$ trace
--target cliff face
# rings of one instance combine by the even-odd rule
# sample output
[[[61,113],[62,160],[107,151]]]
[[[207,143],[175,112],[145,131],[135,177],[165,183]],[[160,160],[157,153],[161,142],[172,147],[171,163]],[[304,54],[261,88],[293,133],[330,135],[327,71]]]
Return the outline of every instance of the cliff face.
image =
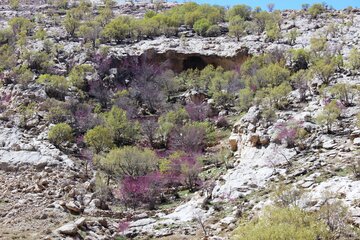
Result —
[[[305,92],[305,101],[301,100],[300,90],[293,90],[287,97],[289,103],[285,110],[275,110],[276,122],[265,121],[262,116],[264,109],[253,105],[243,117],[234,112],[232,118],[239,119],[234,125],[229,140],[223,141],[218,145],[231,148],[234,157],[222,166],[204,170],[204,174],[213,171],[214,184],[184,197],[173,206],[153,211],[124,211],[115,204],[109,207],[107,200],[101,199],[95,186],[95,171],[88,170],[87,157],[78,153],[81,146],[78,142],[66,144],[59,149],[49,142],[47,135],[49,128],[48,113],[40,108],[49,98],[45,87],[33,81],[25,89],[21,84],[7,83],[7,72],[0,75],[4,84],[0,90],[1,100],[0,147],[0,236],[6,239],[19,236],[37,239],[50,235],[51,239],[62,239],[66,236],[78,237],[86,233],[88,239],[113,239],[120,231],[127,236],[141,238],[153,237],[172,239],[179,236],[185,239],[198,239],[205,233],[213,239],[228,239],[241,214],[256,215],[266,206],[275,202],[274,195],[280,184],[292,189],[299,189],[304,192],[298,205],[307,210],[317,210],[328,198],[341,201],[348,209],[351,221],[356,225],[360,224],[358,200],[360,196],[359,180],[354,175],[358,170],[360,139],[356,116],[359,112],[359,95],[353,95],[352,104],[343,109],[339,120],[334,124],[332,134],[314,121],[324,108],[325,103],[317,88],[321,81],[314,76],[311,88]],[[282,12],[281,38],[274,42],[267,42],[265,34],[244,36],[239,41],[226,35],[216,37],[202,38],[187,30],[182,32],[185,37],[164,37],[120,44],[108,43],[99,45],[108,50],[106,58],[111,66],[109,80],[115,79],[118,73],[116,69],[132,59],[144,61],[149,65],[160,65],[177,73],[190,69],[202,69],[209,64],[229,70],[234,69],[240,72],[242,64],[251,57],[270,52],[282,54],[291,49],[310,49],[310,39],[325,34],[330,51],[341,55],[346,62],[351,48],[358,46],[360,38],[360,12],[354,10],[349,13],[334,11],[313,21],[298,13],[294,19],[290,11]],[[51,24],[52,19],[44,18],[44,29],[48,34],[47,39],[62,47],[54,57],[54,72],[64,74],[73,66],[83,64],[100,66],[103,60],[95,61],[82,39],[67,38],[65,30],[61,25]],[[1,26],[7,26],[8,19],[16,15],[30,17],[34,11],[51,12],[51,7],[44,5],[23,5],[19,11],[14,11],[0,2]],[[296,121],[307,132],[306,138],[294,145],[287,143],[285,137],[277,139],[278,127]],[[339,83],[357,86],[360,82],[358,71],[354,73],[345,68],[332,75],[330,86]],[[153,5],[115,7],[116,14],[127,13],[142,16],[147,8],[153,9]],[[46,51],[46,41],[28,38],[25,46],[26,50]],[[70,88],[65,100],[77,106],[81,103],[83,95]],[[290,44],[287,36],[294,27],[299,30],[295,43]],[[35,110],[24,113],[20,106],[32,104]],[[342,27],[335,32],[328,28],[333,23]],[[291,57],[285,54],[286,66],[291,66]],[[21,56],[23,49],[18,49],[16,54]],[[119,222],[125,222],[123,228],[119,227]],[[94,91],[102,94],[100,87]]]

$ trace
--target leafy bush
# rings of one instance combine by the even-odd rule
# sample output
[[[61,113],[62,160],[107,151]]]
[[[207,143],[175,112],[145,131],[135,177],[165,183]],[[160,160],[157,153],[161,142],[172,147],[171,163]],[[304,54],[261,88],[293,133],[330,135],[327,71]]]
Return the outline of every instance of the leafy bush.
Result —
[[[206,19],[201,19],[197,20],[194,24],[194,30],[198,35],[202,36],[206,36],[206,32],[207,32],[211,25],[210,21]]]
[[[59,123],[50,128],[48,135],[49,141],[58,146],[63,143],[69,141],[71,141],[73,137],[72,132],[73,131],[71,127],[71,126],[66,123]]]
[[[336,84],[330,88],[330,93],[334,95],[337,99],[341,101],[341,103],[345,106],[349,106],[353,105],[353,101],[355,97],[359,92],[359,87],[356,85],[347,84],[343,83],[340,83]]]
[[[90,65],[86,64],[84,64],[80,65],[74,66],[69,74],[69,81],[71,85],[76,87],[80,89],[83,89],[87,82],[86,81],[85,77],[86,77],[88,73],[92,73],[94,72],[94,68]]]
[[[226,14],[227,19],[230,20],[237,16],[245,20],[252,20],[250,19],[251,15],[251,7],[243,4],[241,5],[235,5],[228,10]]]
[[[351,70],[359,70],[360,68],[360,53],[356,48],[352,48],[349,55],[348,64]]]
[[[240,38],[246,34],[246,24],[243,18],[239,16],[235,16],[231,18],[229,24],[229,35],[232,36],[236,37],[237,41],[240,41]]]
[[[337,65],[336,63],[336,59],[333,57],[328,57],[326,58],[322,58],[315,61],[311,68],[314,74],[325,84],[329,84],[332,77],[336,70]]]
[[[254,92],[249,88],[245,88],[240,90],[238,100],[239,107],[242,112],[244,112],[246,111],[252,106],[254,97]]]
[[[314,4],[307,10],[311,17],[312,18],[317,18],[318,15],[322,14],[326,10],[323,4],[315,3],[317,4]]]
[[[112,132],[114,137],[114,143],[119,146],[124,145],[132,144],[138,138],[140,130],[140,126],[138,122],[132,122],[128,120],[126,111],[123,110],[115,106],[113,106],[110,111],[104,114],[105,126],[109,128]]]
[[[37,51],[31,51],[26,54],[25,58],[28,62],[29,66],[30,69],[38,71],[41,73],[46,73],[53,65],[52,56],[46,53],[47,52]]]
[[[325,224],[321,221],[319,221],[315,214],[304,211],[298,208],[292,207],[294,208],[267,208],[265,211],[263,216],[245,224],[237,229],[232,239],[237,240],[246,240],[269,239],[288,240],[286,239],[301,240],[328,239],[329,233]]]
[[[56,75],[44,74],[45,75],[40,75],[38,79],[37,78],[37,83],[43,84],[45,87],[46,92],[48,96],[53,97],[60,100],[64,100],[68,87],[69,86],[67,81],[65,77],[63,76]]]
[[[205,122],[192,122],[194,123],[189,123],[180,128],[175,128],[171,134],[171,140],[170,138],[172,148],[177,150],[181,150],[188,153],[198,153],[203,151],[206,147],[214,142],[214,134],[213,127],[209,123]]]
[[[206,34],[206,36],[209,37],[217,37],[221,35],[221,30],[219,26],[217,25],[212,25],[207,29]]]
[[[15,17],[11,19],[10,19],[8,23],[13,32],[14,36],[19,36],[22,32],[28,35],[29,34],[30,34],[33,28],[34,27],[32,22],[29,20],[25,18],[21,17]]]
[[[190,192],[194,192],[201,184],[201,181],[199,177],[199,173],[201,172],[201,163],[193,156],[180,156],[182,157],[172,159],[170,164],[169,167],[168,174],[171,174],[172,179],[175,179],[174,178],[178,180],[189,189]]]
[[[96,127],[90,130],[85,134],[84,139],[85,143],[91,148],[93,149],[96,154],[110,149],[113,145],[113,139],[112,132],[107,128],[103,126],[96,126]]]
[[[330,132],[331,132],[332,125],[335,123],[340,116],[341,112],[341,108],[339,107],[337,102],[336,100],[332,100],[331,102],[326,105],[325,106],[322,112],[318,115],[316,119],[317,123],[321,124],[326,126],[328,134]]]
[[[99,168],[107,174],[109,178],[118,177],[122,177],[127,176],[136,177],[143,176],[153,171],[157,170],[158,159],[156,155],[152,150],[148,149],[142,149],[137,147],[129,146],[124,147],[112,149],[105,157],[102,157],[97,161]]]
[[[14,53],[14,48],[7,44],[4,45],[0,46],[0,60],[1,58],[0,65],[0,71],[4,70],[8,70],[16,66],[17,57],[16,56]]]

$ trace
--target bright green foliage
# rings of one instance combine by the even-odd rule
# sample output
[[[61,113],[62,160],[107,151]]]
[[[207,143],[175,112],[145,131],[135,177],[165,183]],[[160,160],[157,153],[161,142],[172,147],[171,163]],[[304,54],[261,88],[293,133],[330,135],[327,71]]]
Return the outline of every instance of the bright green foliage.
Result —
[[[112,149],[106,156],[99,159],[98,164],[101,170],[108,174],[108,176],[120,177],[125,176],[131,176],[135,177],[138,176],[142,176],[157,169],[158,159],[154,151],[147,149],[142,149],[137,147],[129,146],[124,147]]]
[[[73,8],[67,11],[66,14],[63,24],[68,34],[72,37],[74,37],[77,30],[80,26],[82,20],[89,18],[91,13],[92,13],[91,7],[86,3],[85,2],[81,2],[79,6],[75,8]]]
[[[280,25],[281,17],[280,12],[276,11],[272,13],[269,13],[268,17],[265,22],[265,29],[268,42],[269,41],[274,41],[278,40],[281,36]]]
[[[113,145],[113,140],[112,132],[107,128],[103,126],[96,126],[96,127],[90,130],[85,134],[84,139],[85,143],[91,148],[98,154],[99,153],[110,149]]]
[[[106,7],[99,10],[99,14],[95,19],[99,24],[100,22],[101,27],[103,27],[111,21],[111,20],[114,16],[114,14],[111,8],[112,7]]]
[[[348,64],[351,70],[359,70],[360,68],[360,53],[358,49],[354,48],[352,48],[349,55]]]
[[[276,63],[275,64],[271,64],[266,66],[258,71],[254,77],[254,81],[255,80],[257,85],[261,87],[272,86],[277,86],[284,82],[288,82],[290,77],[290,71]]]
[[[162,142],[165,143],[167,142],[170,132],[172,131],[174,127],[184,125],[190,118],[187,112],[184,108],[179,108],[179,109],[175,111],[175,110],[170,111],[164,115],[160,116],[159,121],[158,119],[159,128],[158,132],[162,139]]]
[[[60,9],[67,9],[68,7],[68,0],[55,0],[55,6]]]
[[[227,11],[226,15],[227,19],[231,21],[234,17],[239,17],[245,20],[250,20],[251,12],[251,7],[246,5],[241,4],[243,5],[236,5],[232,7]]]
[[[17,59],[15,53],[14,55],[14,50],[10,45],[6,44],[1,46],[0,47],[0,60],[1,58],[0,65],[0,71],[3,70],[7,70],[12,68],[16,66],[16,63]]]
[[[266,24],[266,29],[265,27],[266,32],[267,40],[271,42],[278,40],[281,36],[280,28],[279,28],[278,24],[274,22],[271,22]]]
[[[309,15],[310,13],[311,18],[316,18],[316,17],[324,12],[325,12],[325,8],[322,4],[316,3],[317,4],[313,4],[308,10]]]
[[[102,30],[100,23],[96,21],[88,21],[80,26],[79,29],[79,36],[83,37],[85,41],[89,41],[92,42],[92,46],[95,47],[96,45],[96,40],[99,38],[101,30]]]
[[[92,73],[94,72],[94,68],[91,65],[87,64],[84,64],[80,65],[74,66],[69,75],[69,81],[71,85],[76,87],[80,89],[84,88],[84,87],[86,83],[85,76],[86,78],[87,74]]]
[[[315,56],[319,56],[321,53],[325,52],[328,46],[327,41],[328,40],[324,37],[314,37],[310,39],[310,44],[311,52],[314,53]]]
[[[231,238],[234,240],[254,240],[264,239],[290,240],[288,239],[297,240],[305,240],[328,239],[329,233],[326,226],[323,222],[318,220],[315,214],[304,211],[298,208],[267,208],[264,213],[264,215],[247,223],[235,230],[234,236]]]
[[[201,36],[206,36],[206,33],[209,28],[210,28],[211,24],[209,20],[205,19],[201,19],[197,20],[194,24],[194,31]]]
[[[275,108],[280,109],[284,108],[288,103],[287,95],[291,92],[292,88],[288,82],[284,82],[278,86],[272,88],[270,87],[261,89],[257,91],[256,96],[257,100],[263,103],[264,104],[269,104],[270,106],[274,106]]]
[[[299,32],[298,32],[297,28],[293,28],[295,29],[291,29],[288,34],[287,39],[288,37],[288,41],[290,45],[294,45],[298,36],[299,36]]]
[[[15,81],[20,84],[25,85],[32,81],[34,77],[34,75],[31,70],[30,71],[26,65],[20,65],[20,66],[13,68],[14,76]]]
[[[35,34],[35,38],[39,40],[44,40],[47,36],[47,32],[42,28],[41,28],[37,30]]]
[[[4,28],[6,29],[1,29],[0,32],[0,44],[6,44],[11,42],[13,38],[13,34],[11,29],[9,28]]]
[[[59,123],[50,128],[48,135],[49,141],[58,146],[63,143],[69,141],[71,141],[73,137],[72,134],[72,128],[66,123]]]
[[[330,88],[330,93],[332,94],[346,106],[351,106],[355,97],[358,93],[359,91],[359,87],[356,85],[347,84],[343,83],[340,83],[336,84]]]
[[[335,73],[337,66],[336,58],[334,57],[328,57],[324,58],[321,58],[317,60],[314,62],[312,67],[311,68],[314,74],[325,84],[329,84],[332,76]]]
[[[104,114],[105,126],[109,128],[111,131],[114,137],[114,143],[119,146],[122,145],[132,144],[138,138],[140,130],[140,126],[138,122],[132,122],[128,120],[126,111],[123,110],[115,106],[113,106],[111,110],[108,112]]]
[[[20,6],[20,0],[10,0],[10,6],[12,10],[18,10]]]
[[[64,76],[54,75],[47,74],[43,74],[42,76],[41,74],[37,80],[37,83],[42,84],[49,88],[54,89],[59,91],[64,92],[68,89],[68,82]]]
[[[33,23],[29,20],[25,18],[21,17],[15,17],[11,19],[10,20],[8,23],[13,32],[14,35],[17,36],[22,32],[26,33],[27,34],[31,33],[31,32],[33,28]]]
[[[75,32],[80,25],[77,19],[76,19],[69,13],[68,12],[64,20],[64,26],[67,32],[71,37],[75,36]]]
[[[229,24],[229,34],[232,36],[236,37],[238,42],[240,39],[240,38],[246,34],[245,29],[246,31],[246,26],[245,22],[243,18],[239,16],[235,16],[231,18]]]
[[[157,14],[151,10],[146,14],[144,19],[136,19],[132,17],[125,16],[121,16],[109,22],[105,27],[102,33],[103,37],[108,40],[115,40],[120,42],[126,39],[132,39],[139,40],[146,37],[153,37],[162,34],[168,36],[172,36],[177,34],[179,26],[185,24],[193,27],[197,21],[196,30],[201,36],[216,36],[220,34],[220,28],[216,24],[224,20],[224,8],[220,7],[212,6],[206,4],[200,5],[193,3],[185,3],[162,13]]]
[[[114,19],[107,24],[104,29],[102,33],[102,35],[106,38],[115,40],[119,42],[123,41],[125,39],[130,36],[130,25],[131,18],[129,17],[121,16],[115,19]]]
[[[310,59],[310,53],[304,49],[291,49],[289,52],[290,61],[291,63],[291,67],[293,71],[298,71],[301,69],[307,69]]]
[[[239,93],[238,103],[239,103],[240,110],[245,112],[246,111],[252,106],[254,97],[254,92],[249,88],[243,88],[245,89],[241,89]]]
[[[257,30],[256,32],[259,34],[265,31],[266,26],[271,20],[271,14],[273,13],[269,13],[265,11],[261,11],[253,14],[253,19],[255,23]]]
[[[221,35],[221,30],[219,26],[217,25],[211,25],[206,32],[206,36],[209,37],[216,37]]]
[[[46,73],[49,69],[54,63],[52,60],[52,56],[51,55],[46,53],[47,52],[39,51],[30,51],[25,54],[24,59],[26,59],[28,62],[30,70],[31,69],[39,71],[41,73]]]
[[[331,132],[332,125],[336,122],[339,117],[341,113],[341,110],[339,106],[338,105],[336,100],[332,100],[331,102],[326,105],[321,113],[317,116],[316,121],[318,124],[325,125],[327,129],[327,132]]]

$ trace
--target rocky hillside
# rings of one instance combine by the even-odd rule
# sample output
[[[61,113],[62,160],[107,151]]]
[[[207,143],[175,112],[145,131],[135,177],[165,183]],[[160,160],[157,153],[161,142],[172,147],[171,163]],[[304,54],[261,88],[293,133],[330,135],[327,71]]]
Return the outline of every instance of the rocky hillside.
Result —
[[[99,3],[56,1],[10,1],[0,2],[0,239],[290,239],[360,239],[360,159],[358,153],[360,146],[359,84],[360,54],[358,47],[360,36],[360,12],[356,9],[334,10],[324,5],[303,6],[301,11],[284,11],[253,9],[243,5],[226,8],[188,3],[181,5],[166,3],[118,5],[110,1]]]

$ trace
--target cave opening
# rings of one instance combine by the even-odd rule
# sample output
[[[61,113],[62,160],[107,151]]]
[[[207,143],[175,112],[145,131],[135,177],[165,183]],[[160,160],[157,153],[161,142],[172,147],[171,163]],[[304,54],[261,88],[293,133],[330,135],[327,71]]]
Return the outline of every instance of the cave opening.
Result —
[[[182,53],[172,50],[167,51],[162,53],[157,52],[154,49],[148,50],[139,56],[128,56],[124,58],[117,59],[113,59],[112,65],[117,68],[121,68],[131,72],[131,69],[136,69],[136,71],[143,71],[138,68],[144,68],[144,72],[150,66],[154,68],[164,69],[168,69],[173,71],[174,73],[178,74],[189,69],[196,69],[200,70],[204,69],[207,65],[212,65],[215,67],[221,67],[226,70],[230,70],[239,69],[241,65],[245,62],[245,60],[251,57],[248,53],[247,49],[237,52],[234,56],[230,57],[214,55],[203,55],[199,53]]]
[[[189,57],[184,59],[182,65],[183,65],[182,70],[184,71],[190,69],[196,69],[201,70],[205,68],[208,64],[199,56],[191,56]],[[214,67],[216,67],[215,65]]]

